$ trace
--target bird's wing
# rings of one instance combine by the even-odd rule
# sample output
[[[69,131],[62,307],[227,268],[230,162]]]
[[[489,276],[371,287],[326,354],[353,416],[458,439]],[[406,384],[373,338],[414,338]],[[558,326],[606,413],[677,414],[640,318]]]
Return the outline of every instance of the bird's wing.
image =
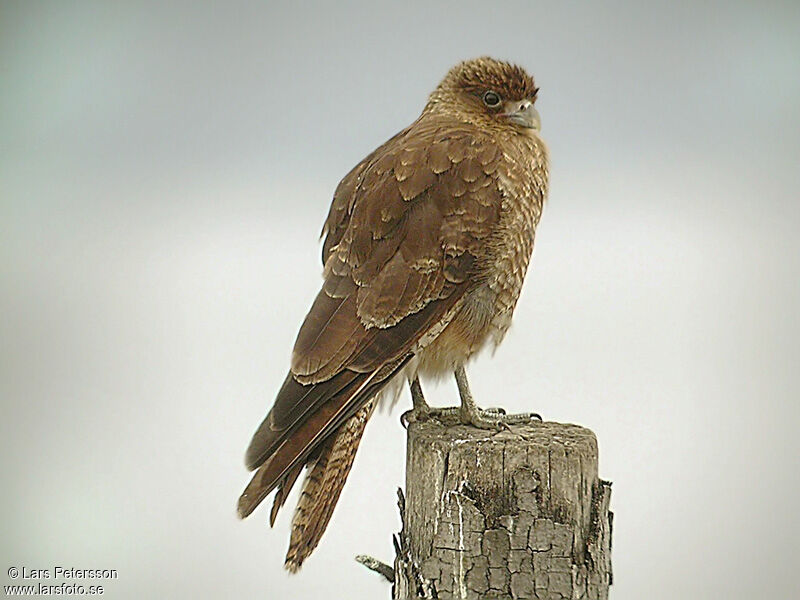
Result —
[[[421,337],[443,323],[453,312],[464,293],[477,283],[476,260],[499,219],[502,197],[494,177],[502,154],[492,142],[457,129],[420,121],[378,151],[355,178],[339,242],[330,246],[324,272],[325,281],[300,330],[293,353],[291,370],[272,408],[254,436],[245,458],[249,469],[261,468],[241,499],[240,512],[245,515],[295,467],[308,458],[321,442],[361,408],[410,357]]]
[[[351,169],[340,182],[335,190],[329,212],[323,227],[322,234],[325,238],[322,248],[322,262],[324,267],[330,254],[331,249],[339,243],[347,227],[349,220],[351,203],[357,187],[361,183],[364,172],[373,161],[375,157],[380,155],[390,146],[396,143],[397,139],[407,134],[412,125],[396,134],[376,149]]]
[[[499,219],[502,197],[494,177],[502,154],[493,142],[450,127],[440,127],[422,122],[417,124],[374,157],[357,179],[349,205],[347,225],[337,243],[330,248],[325,267],[325,282],[300,331],[293,351],[292,374],[303,383],[325,381],[344,368],[366,373],[406,353],[430,325],[438,323],[450,307],[447,299],[470,286],[475,270],[475,260]]]

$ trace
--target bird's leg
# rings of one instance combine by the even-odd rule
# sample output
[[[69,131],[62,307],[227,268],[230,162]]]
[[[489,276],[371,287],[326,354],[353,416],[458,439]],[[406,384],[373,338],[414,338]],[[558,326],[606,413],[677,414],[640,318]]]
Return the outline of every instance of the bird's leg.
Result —
[[[415,376],[414,380],[409,382],[410,391],[413,404],[412,410],[406,412],[401,415],[401,422],[404,427],[413,422],[425,420],[431,416],[432,409],[427,403],[424,397],[419,380],[419,376]]]
[[[475,402],[468,384],[465,368],[462,364],[454,372],[461,400],[460,417],[462,422],[483,429],[503,428],[509,425],[524,424],[534,420],[541,420],[541,416],[535,413],[526,413],[511,415],[506,415],[503,409],[480,409]]]
[[[540,415],[533,413],[526,413],[511,415],[506,415],[502,408],[492,408],[480,409],[475,402],[468,384],[465,368],[461,366],[454,371],[461,399],[461,407],[430,407],[424,397],[418,377],[409,382],[413,405],[413,409],[404,413],[401,417],[401,422],[405,428],[411,423],[432,419],[449,421],[454,420],[483,429],[501,429],[509,425],[523,424],[535,420],[541,420]]]
[[[425,399],[423,394],[418,375],[409,383],[413,406],[413,410],[419,412],[426,412],[430,410],[430,408]]]
[[[413,405],[413,409],[406,412],[401,415],[401,423],[406,428],[410,423],[427,420],[432,418],[441,420],[442,418],[459,419],[459,407],[434,408],[427,404],[422,391],[418,376],[408,383],[409,384]]]
[[[461,421],[465,424],[470,424],[476,427],[484,429],[502,428],[502,424],[499,418],[504,414],[497,410],[483,410],[479,408],[475,402],[469,386],[466,374],[465,368],[462,364],[454,372],[455,377],[458,388],[461,401],[460,414]]]

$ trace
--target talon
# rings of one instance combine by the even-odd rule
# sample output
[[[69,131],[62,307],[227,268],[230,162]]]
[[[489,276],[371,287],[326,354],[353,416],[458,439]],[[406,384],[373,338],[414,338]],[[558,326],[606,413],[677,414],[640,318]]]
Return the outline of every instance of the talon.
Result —
[[[400,418],[401,424],[406,430],[411,423],[424,421],[432,417],[431,411],[422,409],[415,408],[407,411],[402,414]]]

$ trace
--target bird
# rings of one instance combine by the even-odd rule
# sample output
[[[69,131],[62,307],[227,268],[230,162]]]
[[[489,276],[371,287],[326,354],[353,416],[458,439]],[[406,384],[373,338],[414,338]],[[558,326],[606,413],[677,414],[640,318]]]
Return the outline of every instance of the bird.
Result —
[[[274,490],[271,526],[302,471],[306,472],[292,524],[284,568],[296,573],[319,542],[331,518],[367,424],[380,398],[399,385],[409,384],[414,408],[403,414],[404,424],[435,418],[451,418],[482,429],[500,428],[538,418],[536,414],[508,415],[501,409],[479,409],[469,388],[465,366],[483,347],[500,344],[509,327],[532,253],[536,230],[548,192],[549,152],[540,134],[541,120],[535,105],[538,93],[534,80],[521,66],[484,56],[459,63],[451,68],[429,96],[419,117],[359,162],[337,185],[322,233],[323,284],[298,332],[289,371],[268,413],[255,432],[244,457],[247,468],[255,473],[238,501],[238,515],[245,519]],[[454,374],[461,399],[460,407],[431,408],[425,400],[419,380]]]

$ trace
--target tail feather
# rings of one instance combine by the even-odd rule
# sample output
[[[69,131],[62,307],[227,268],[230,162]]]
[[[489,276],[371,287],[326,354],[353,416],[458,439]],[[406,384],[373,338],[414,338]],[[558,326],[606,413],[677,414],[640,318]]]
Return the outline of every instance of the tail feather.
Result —
[[[291,572],[297,572],[306,558],[313,552],[327,527],[351,467],[367,422],[372,414],[377,400],[373,398],[368,402],[325,441],[316,460],[309,464],[299,502],[294,515],[289,548],[286,557],[285,568]]]
[[[410,355],[370,373],[357,373],[351,379],[346,370],[327,382],[305,386],[297,383],[289,376],[282,389],[292,392],[292,399],[298,393],[303,394],[311,388],[318,400],[314,409],[308,412],[293,427],[281,430],[272,428],[271,423],[274,407],[257,431],[248,451],[248,464],[259,465],[239,499],[238,512],[240,518],[245,518],[277,487],[282,486],[285,490],[281,495],[278,504],[283,504],[291,486],[299,473],[295,474],[294,470],[319,455],[319,450],[327,438],[333,435],[388,384],[393,376],[402,369],[411,357]],[[347,384],[342,385],[341,380],[346,375]],[[261,449],[267,447],[268,451]]]
[[[304,465],[298,464],[289,471],[279,484],[278,489],[274,498],[272,508],[270,514],[270,526],[273,527],[278,513],[284,504],[300,473],[303,469]]]
[[[345,423],[371,398],[376,395],[386,382],[370,385],[376,374],[375,372],[357,380],[358,388],[348,388],[345,393],[340,393],[330,398],[299,425],[289,437],[285,435],[280,439],[274,452],[255,472],[239,499],[238,510],[240,518],[245,518],[260,504],[267,495],[284,481],[288,481],[290,473],[299,465],[304,465],[319,448],[326,438],[332,435]]]

